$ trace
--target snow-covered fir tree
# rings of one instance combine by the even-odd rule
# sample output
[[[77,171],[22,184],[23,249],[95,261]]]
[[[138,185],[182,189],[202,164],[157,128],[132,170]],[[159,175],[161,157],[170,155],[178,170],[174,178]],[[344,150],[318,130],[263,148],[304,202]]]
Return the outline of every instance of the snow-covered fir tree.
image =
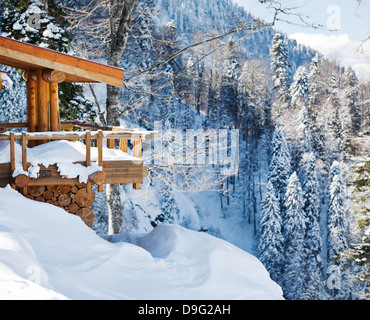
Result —
[[[304,298],[305,292],[304,288],[305,278],[303,271],[305,267],[307,257],[304,244],[304,239],[306,227],[306,217],[302,207],[304,206],[301,186],[296,172],[293,172],[289,179],[288,185],[287,185],[284,205],[285,209],[285,215],[283,223],[283,234],[285,242],[285,253],[283,277],[283,284],[285,296],[291,300],[299,300]]]
[[[303,166],[304,170],[303,197],[303,208],[306,218],[306,223],[304,249],[306,251],[305,276],[304,290],[305,292],[302,298],[308,300],[321,300],[323,296],[322,294],[323,288],[322,280],[323,272],[323,267],[321,254],[323,245],[320,227],[320,185],[318,177],[318,172],[316,164],[316,158],[312,152],[304,156]]]
[[[289,179],[292,172],[291,161],[291,157],[287,142],[281,124],[277,123],[275,130],[273,134],[271,145],[271,153],[269,165],[269,171],[268,178],[273,185],[276,191],[277,196],[280,202],[281,206],[280,206],[282,217],[284,217],[284,202],[287,184]]]
[[[333,300],[346,300],[351,298],[351,285],[348,272],[344,267],[346,260],[345,254],[349,247],[347,240],[348,234],[347,221],[346,198],[345,187],[339,162],[334,161],[331,167],[329,191],[329,200],[327,217],[328,221],[327,228],[327,252],[328,264],[333,265],[338,267],[340,277],[335,285],[328,287],[328,292]]]
[[[48,14],[44,7],[44,4],[38,0],[30,0],[27,5],[22,1],[3,1],[2,8],[4,10],[1,17],[2,23],[2,31],[4,36],[9,37],[24,42],[35,44],[39,46],[59,51],[60,52],[67,53],[69,49],[68,39],[65,35],[65,31],[61,27],[54,23],[55,19]]]
[[[4,86],[4,83],[1,91],[0,89],[0,123],[8,123],[27,122],[26,100],[27,102],[26,93],[26,89],[25,82],[21,82],[22,78],[21,74],[16,69],[6,66],[1,67],[1,71],[5,72],[11,81],[8,85]]]
[[[306,67],[302,66],[300,66],[294,75],[293,81],[290,87],[290,92],[292,106],[293,105],[297,106],[297,108],[301,109],[302,107],[307,105],[310,92],[309,81],[308,75]]]
[[[343,79],[343,84],[345,96],[345,106],[347,109],[346,117],[348,113],[350,123],[349,123],[353,136],[359,133],[361,126],[361,112],[359,104],[359,87],[358,89],[359,82],[356,74],[352,67],[348,66],[345,71],[343,75],[344,81]]]
[[[259,253],[259,258],[269,272],[272,279],[279,283],[281,279],[284,259],[284,241],[282,233],[282,222],[280,212],[280,204],[278,199],[275,194],[275,190],[270,180],[267,184],[262,204],[261,213],[259,247],[258,245]]]
[[[163,223],[180,223],[179,218],[179,210],[172,192],[168,185],[165,185],[161,188],[162,190],[160,202],[161,208],[161,213],[156,217],[152,223],[152,224],[157,225]]]
[[[273,78],[274,88],[278,90],[280,96],[290,99],[290,95],[289,91],[290,85],[290,65],[288,59],[288,54],[286,45],[285,45],[283,36],[279,33],[276,33],[273,39],[270,49],[271,64],[271,68],[273,73]]]
[[[13,39],[58,51],[64,53],[72,53],[69,45],[70,37],[63,28],[59,26],[45,8],[44,3],[38,0],[23,1],[19,0],[15,1],[5,1],[1,2],[1,13],[0,15],[2,35]],[[64,82],[59,85],[60,95],[60,111],[61,119],[68,120],[76,119],[94,122],[96,117],[96,112],[94,109],[94,103],[85,97],[84,89],[83,85]],[[57,11],[61,15],[61,11]]]

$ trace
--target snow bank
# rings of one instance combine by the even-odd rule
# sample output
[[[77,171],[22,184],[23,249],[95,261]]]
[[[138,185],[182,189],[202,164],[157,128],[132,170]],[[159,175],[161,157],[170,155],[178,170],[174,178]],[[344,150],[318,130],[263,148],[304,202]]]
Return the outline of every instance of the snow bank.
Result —
[[[148,234],[136,234],[126,233],[112,236],[111,243],[99,237],[76,216],[68,214],[61,209],[45,203],[28,200],[10,188],[0,188],[0,299],[187,299],[282,299],[282,292],[280,287],[270,279],[268,273],[258,259],[226,242],[206,234],[188,230],[175,225],[160,225]]]

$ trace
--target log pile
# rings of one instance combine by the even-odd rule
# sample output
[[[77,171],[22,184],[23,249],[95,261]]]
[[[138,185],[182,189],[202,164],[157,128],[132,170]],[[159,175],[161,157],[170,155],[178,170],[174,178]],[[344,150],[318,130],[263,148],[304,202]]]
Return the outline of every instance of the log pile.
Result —
[[[77,185],[37,186],[28,186],[26,194],[20,190],[18,190],[24,194],[24,196],[32,200],[48,203],[59,207],[72,214],[79,216],[88,227],[92,228],[95,218],[94,213],[91,208],[95,198],[95,193],[85,184],[75,184]]]

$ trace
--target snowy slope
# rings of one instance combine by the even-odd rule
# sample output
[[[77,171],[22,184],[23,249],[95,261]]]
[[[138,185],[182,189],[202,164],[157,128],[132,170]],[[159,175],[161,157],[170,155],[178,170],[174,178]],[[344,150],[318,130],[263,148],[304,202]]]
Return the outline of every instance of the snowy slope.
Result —
[[[203,233],[196,232],[174,225],[160,225],[148,234],[124,233],[116,236],[109,242],[99,237],[76,216],[68,214],[61,209],[45,203],[40,203],[26,199],[9,187],[0,189],[0,299],[187,299],[282,299],[282,292],[279,286],[271,280],[263,265],[253,256],[224,241]]]

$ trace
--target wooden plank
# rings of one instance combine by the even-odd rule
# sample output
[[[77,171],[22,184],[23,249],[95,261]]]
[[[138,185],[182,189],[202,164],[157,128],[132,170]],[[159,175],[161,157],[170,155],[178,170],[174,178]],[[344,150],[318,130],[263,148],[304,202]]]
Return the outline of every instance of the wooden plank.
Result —
[[[121,176],[123,177],[115,176],[111,176],[107,175],[106,180],[106,184],[116,184],[114,183],[121,184],[128,184],[132,183],[134,184],[136,183],[141,184],[143,181],[143,179],[139,177],[131,177]],[[140,186],[141,188],[141,185]]]
[[[61,140],[80,139],[84,139],[86,135],[82,132],[52,132],[35,132],[27,136],[28,141],[48,139],[51,140]],[[124,139],[141,139],[144,134],[135,134],[127,132],[116,133],[108,132],[102,132],[102,138],[119,139],[123,138]],[[0,140],[9,140],[9,135],[5,134],[0,134]],[[91,132],[91,139],[95,139],[98,138],[98,132]],[[15,140],[21,140],[21,134],[15,133]]]
[[[59,98],[58,87],[58,83],[54,82],[51,82],[50,85],[49,89],[50,95],[50,130],[53,131],[60,131],[60,126],[59,105]]]
[[[103,167],[103,171],[107,173],[108,174],[133,174],[142,175],[143,169],[143,168],[141,165],[140,167],[122,168],[108,168],[108,169]]]
[[[113,168],[117,168],[121,169],[134,167],[138,167],[142,166],[142,159],[140,164],[138,159],[138,163],[133,163],[133,162],[129,160],[121,161],[106,161],[108,160],[104,161],[104,165],[103,166],[104,170],[106,169]]]
[[[114,86],[123,87],[123,81],[124,73],[122,69],[105,65],[54,51],[49,49],[39,47],[4,37],[0,37],[0,63],[24,70],[31,69],[46,68],[65,72],[66,76],[66,81],[77,82],[83,80],[93,82],[103,82]]]
[[[28,123],[26,122],[22,122],[18,123],[0,123],[0,126],[6,128],[26,128],[28,127]]]
[[[79,179],[78,178],[70,179],[58,177],[54,177],[52,178],[44,178],[30,179],[30,181],[28,185],[28,187],[33,186],[45,186],[64,185],[74,185],[79,183]]]
[[[10,163],[0,163],[0,174],[5,173],[5,172],[8,173],[10,172]]]

